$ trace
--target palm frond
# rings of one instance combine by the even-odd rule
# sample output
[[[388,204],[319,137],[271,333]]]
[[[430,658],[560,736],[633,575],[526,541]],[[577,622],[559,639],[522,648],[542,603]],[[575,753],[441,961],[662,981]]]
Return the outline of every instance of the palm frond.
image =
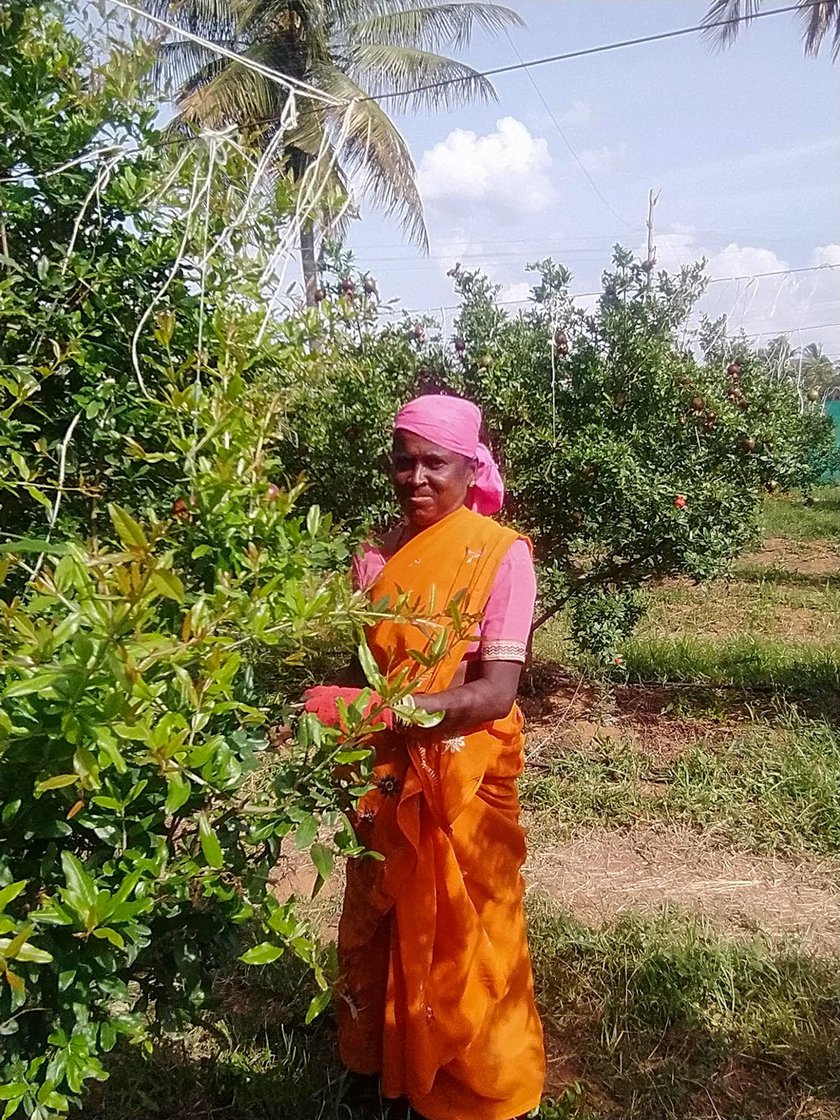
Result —
[[[138,6],[150,14],[166,20],[181,29],[193,34],[212,40],[231,40],[237,37],[237,27],[229,0],[184,0],[176,5],[169,0],[138,0]]]
[[[388,44],[419,47],[434,51],[449,46],[459,50],[466,46],[477,29],[496,34],[509,28],[524,26],[524,22],[517,13],[501,5],[483,2],[459,3],[416,2],[410,5],[392,5],[393,10],[375,13],[366,18],[353,21],[347,24],[347,35],[350,42],[369,44]]]
[[[731,44],[745,25],[755,16],[761,7],[763,0],[712,0],[703,21],[705,28],[704,34],[715,47],[722,48]],[[722,20],[736,20],[740,22],[731,22],[718,26],[711,26]]]
[[[177,116],[169,128],[189,137],[198,129],[237,125],[247,143],[263,146],[273,134],[289,95],[276,81],[249,68],[248,60],[262,63],[281,75],[311,84],[343,104],[331,105],[303,97],[298,100],[298,122],[277,150],[274,173],[321,185],[317,206],[323,223],[335,218],[336,199],[346,199],[350,180],[388,214],[395,215],[410,238],[425,248],[429,247],[414,165],[407,144],[376,98],[387,98],[388,109],[451,106],[473,99],[489,100],[496,97],[491,83],[474,69],[435,50],[445,46],[463,47],[478,29],[493,34],[523,23],[513,10],[488,0],[451,3],[444,0],[139,0],[147,12],[165,18],[182,31],[214,42],[239,56],[236,62],[175,34],[161,47],[155,77],[177,88]]]
[[[239,63],[226,62],[208,79],[184,88],[178,102],[179,116],[191,124],[218,129],[231,125],[246,130],[280,117],[288,96],[282,88],[262,75]]]
[[[348,47],[347,68],[349,76],[366,86],[373,97],[381,98],[386,94],[391,108],[435,108],[456,106],[470,100],[495,101],[496,95],[491,82],[466,64],[439,54],[407,46],[359,43]]]
[[[840,53],[840,0],[799,0],[800,8],[799,17],[803,27],[803,40],[806,54],[816,55],[827,37],[832,35],[832,56],[836,59]],[[706,26],[705,34],[718,48],[730,45],[761,8],[763,0],[712,0],[703,21]],[[720,20],[739,20],[720,26],[710,26]]]
[[[423,215],[423,205],[416,183],[416,169],[406,142],[388,116],[375,100],[365,100],[369,95],[353,78],[333,64],[323,64],[312,75],[320,88],[349,103],[345,111],[329,107],[324,110],[335,143],[339,145],[338,155],[345,174],[359,181],[361,191],[373,199],[376,205],[387,214],[397,217],[406,235],[428,252],[428,238]]]
[[[189,40],[168,40],[158,45],[151,75],[153,83],[164,92],[171,95],[173,91],[187,87],[214,62],[225,62],[211,50]],[[236,45],[232,40],[220,43],[227,49],[234,50]]]
[[[800,0],[802,9],[799,16],[804,26],[803,37],[806,54],[816,55],[825,39],[833,29],[832,57],[836,59],[840,53],[840,0],[820,0],[816,3]]]

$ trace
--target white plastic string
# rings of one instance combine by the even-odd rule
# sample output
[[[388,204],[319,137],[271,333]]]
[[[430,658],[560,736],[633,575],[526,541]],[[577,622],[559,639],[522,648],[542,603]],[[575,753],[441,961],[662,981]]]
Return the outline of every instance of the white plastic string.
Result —
[[[550,354],[551,370],[552,423],[552,441],[556,444],[556,378],[557,374],[556,365],[556,349],[555,340],[557,331],[560,327],[555,304],[550,322],[549,350]]]
[[[227,58],[243,67],[261,75],[290,91],[296,91],[324,104],[335,106],[346,105],[347,101],[327,95],[310,84],[291,77],[195,34],[178,25],[137,7],[126,0],[111,0],[109,1],[143,19],[144,19],[204,48],[214,54]]]
[[[311,218],[328,187],[331,176],[350,129],[356,109],[352,104],[346,104],[339,135],[331,142],[328,130],[324,128],[318,153],[306,170],[301,179],[294,221],[289,224],[288,230],[264,269],[262,283],[267,284],[279,261],[283,261],[280,276],[276,278],[273,292],[266,302],[266,309],[255,341],[257,345],[261,343],[276,308],[290,258],[293,252],[293,243],[298,242],[303,223]],[[349,195],[333,220],[333,224],[339,223],[351,204]],[[370,147],[370,121],[365,146]],[[325,168],[322,161],[328,152],[329,157]]]
[[[172,283],[180,270],[186,251],[191,229],[192,218],[201,204],[204,194],[212,185],[212,163],[208,157],[208,172],[201,192],[198,188],[200,164],[197,159],[192,179],[190,199],[187,211],[183,219],[184,230],[175,261],[164,283],[153,297],[140,319],[133,335],[131,346],[132,363],[136,379],[141,390],[147,398],[152,399],[146,386],[140,366],[139,355],[139,342],[140,336],[153,311]]]
[[[50,178],[96,159],[103,155],[114,153],[128,154],[130,152],[136,153],[139,149],[124,145],[113,144],[97,148],[49,170],[35,172],[31,171],[22,171],[9,176],[0,177],[0,183],[9,183],[29,180],[33,181]]]
[[[211,191],[213,171],[215,166],[218,146],[220,141],[217,136],[210,136],[207,147],[208,169],[207,185],[204,194],[204,215],[203,224],[202,253],[199,263],[200,289],[196,364],[196,380],[200,379],[200,372],[204,359],[204,325],[206,301],[206,281],[209,258],[207,252],[207,247],[209,236],[209,224],[211,205]]]
[[[278,124],[278,128],[259,160],[256,164],[245,150],[231,139],[230,144],[253,165],[254,171],[248,191],[238,213],[217,237],[210,248],[206,248],[202,262],[202,269],[223,248],[235,230],[244,225],[251,213],[254,199],[289,128],[294,127],[297,120],[296,102],[292,93],[284,107]]]
[[[56,496],[49,514],[45,539],[49,542],[57,520],[63,495],[66,475],[66,463],[68,450],[74,431],[83,412],[79,411],[74,416],[69,424],[61,443],[59,459],[59,470],[56,489]],[[42,552],[30,574],[30,581],[36,578],[42,566],[46,556],[46,552]]]
[[[82,222],[93,199],[99,199],[102,190],[108,186],[112,173],[124,156],[125,152],[119,151],[98,170],[93,184],[85,197],[74,222],[72,234],[63,258],[61,269],[61,275],[65,274],[79,235]]]

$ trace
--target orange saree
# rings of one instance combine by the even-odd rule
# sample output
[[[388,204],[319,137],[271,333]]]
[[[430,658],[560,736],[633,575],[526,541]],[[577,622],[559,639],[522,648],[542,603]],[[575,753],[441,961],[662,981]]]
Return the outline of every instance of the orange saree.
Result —
[[[385,858],[351,860],[339,933],[340,975],[337,1004],[341,1058],[351,1071],[380,1075],[385,1097],[407,1097],[414,1109],[429,1120],[509,1120],[539,1105],[545,1070],[542,1031],[535,1005],[523,907],[521,868],[526,854],[515,782],[523,767],[522,718],[516,705],[507,716],[451,741],[406,729],[377,735],[373,788],[361,801],[356,822],[360,841]],[[388,561],[370,592],[374,601],[409,590],[412,606],[446,626],[446,606],[459,591],[463,614],[480,614],[490,593],[498,566],[517,535],[512,531],[463,508],[415,536]],[[382,673],[391,677],[409,664],[419,691],[436,692],[447,688],[467,648],[468,638],[454,642],[442,660],[429,669],[417,663],[408,651],[428,649],[436,628],[388,620],[371,628],[367,638]]]

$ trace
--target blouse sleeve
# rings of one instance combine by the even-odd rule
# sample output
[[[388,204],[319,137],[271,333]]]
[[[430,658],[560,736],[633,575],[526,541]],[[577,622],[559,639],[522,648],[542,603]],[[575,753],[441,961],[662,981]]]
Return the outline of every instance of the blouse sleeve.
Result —
[[[489,597],[482,622],[480,655],[483,660],[500,660],[525,662],[532,624],[537,591],[535,571],[529,545],[524,539],[517,539],[502,561]]]
[[[380,548],[366,542],[354,554],[351,561],[351,568],[350,572],[352,584],[356,590],[367,591],[381,571],[385,563],[385,558]]]

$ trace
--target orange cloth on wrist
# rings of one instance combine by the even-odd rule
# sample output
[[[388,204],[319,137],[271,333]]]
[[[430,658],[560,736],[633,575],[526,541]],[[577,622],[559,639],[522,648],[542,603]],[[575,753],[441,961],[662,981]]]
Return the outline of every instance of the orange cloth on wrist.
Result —
[[[348,708],[356,700],[363,690],[358,688],[331,686],[317,686],[307,690],[304,694],[304,710],[314,715],[326,725],[347,730],[339,715],[337,702],[340,698]],[[370,700],[363,713],[366,718],[378,709],[376,718],[388,728],[393,727],[393,712],[388,708],[383,706],[383,700],[375,690],[370,690]]]

